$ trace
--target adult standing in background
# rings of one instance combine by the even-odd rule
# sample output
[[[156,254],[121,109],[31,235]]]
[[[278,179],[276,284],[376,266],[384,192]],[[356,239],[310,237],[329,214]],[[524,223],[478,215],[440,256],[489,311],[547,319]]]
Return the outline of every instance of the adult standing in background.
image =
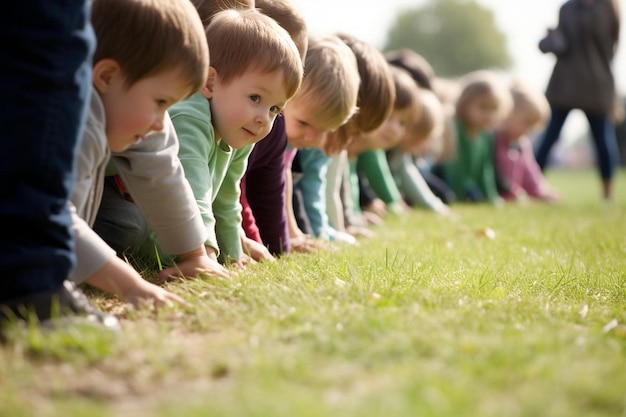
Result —
[[[556,54],[556,63],[546,91],[546,95],[552,110],[550,122],[538,143],[536,154],[537,162],[543,171],[546,167],[551,148],[558,140],[563,125],[571,109],[579,109],[584,112],[589,123],[595,145],[597,165],[602,179],[603,198],[608,201],[612,199],[612,179],[619,159],[612,114],[616,104],[615,83],[611,66],[617,47],[620,30],[620,22],[618,0],[568,0],[560,8],[558,25],[557,29],[549,29],[546,37],[540,41],[539,47],[542,52]]]
[[[120,326],[115,318],[96,309],[78,289],[67,280],[75,264],[73,232],[71,228],[71,214],[68,203],[74,181],[77,146],[84,126],[91,83],[91,57],[96,43],[90,21],[90,2],[86,0],[24,0],[12,3],[0,16],[0,61],[0,95],[6,104],[0,113],[0,182],[4,185],[0,203],[0,320],[13,317],[28,319],[32,311],[40,322],[51,318],[53,307],[58,307],[62,315],[79,315],[106,328],[116,329]]]

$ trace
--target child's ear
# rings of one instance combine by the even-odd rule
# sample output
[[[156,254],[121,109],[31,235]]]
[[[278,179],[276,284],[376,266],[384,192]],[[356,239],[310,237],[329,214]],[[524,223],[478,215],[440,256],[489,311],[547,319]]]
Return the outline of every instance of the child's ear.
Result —
[[[118,63],[112,59],[102,59],[93,66],[92,79],[93,85],[100,94],[106,93],[114,77],[122,75],[121,69]]]
[[[217,76],[217,72],[214,67],[210,66],[209,69],[209,74],[204,86],[202,87],[200,91],[205,98],[210,99],[212,98],[214,86],[216,81]]]

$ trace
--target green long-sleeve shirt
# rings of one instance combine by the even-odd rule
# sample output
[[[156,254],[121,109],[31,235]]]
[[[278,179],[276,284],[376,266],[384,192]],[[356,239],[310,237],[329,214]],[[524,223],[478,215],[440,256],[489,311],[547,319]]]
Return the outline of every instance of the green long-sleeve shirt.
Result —
[[[169,112],[180,142],[179,157],[184,169],[185,175],[191,186],[209,235],[206,244],[218,250],[223,260],[238,260],[242,255],[242,250],[240,237],[241,217],[240,192],[240,181],[246,169],[249,155],[254,145],[249,145],[235,150],[222,141],[216,141],[211,120],[211,111],[209,102],[202,94],[198,93],[190,98],[174,105]]]
[[[455,159],[440,165],[440,171],[443,179],[455,193],[458,201],[467,200],[471,194],[478,190],[484,199],[495,203],[498,198],[494,170],[494,140],[492,132],[481,132],[472,138],[468,138],[460,121],[455,121],[457,136],[457,154]]]

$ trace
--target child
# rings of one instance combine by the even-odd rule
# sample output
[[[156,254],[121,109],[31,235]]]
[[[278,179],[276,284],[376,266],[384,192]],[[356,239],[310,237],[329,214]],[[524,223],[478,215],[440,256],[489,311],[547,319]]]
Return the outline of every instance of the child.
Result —
[[[461,92],[456,102],[455,111],[456,141],[456,154],[454,158],[442,164],[437,167],[439,174],[455,193],[457,201],[465,201],[476,202],[488,201],[496,205],[501,202],[496,186],[496,182],[494,170],[494,144],[492,131],[499,122],[508,114],[511,104],[510,93],[495,73],[485,70],[469,73],[461,82]]]
[[[326,193],[327,181],[338,181],[338,176],[330,177],[326,176],[327,168],[330,161],[329,156],[338,155],[353,140],[358,140],[362,133],[373,131],[383,123],[392,111],[395,95],[395,90],[390,68],[381,52],[372,45],[346,33],[336,35],[350,48],[356,58],[360,81],[357,103],[359,110],[350,120],[335,131],[327,134],[319,145],[304,145],[297,153],[298,163],[293,165],[300,168],[298,174],[300,178],[294,185],[294,194],[299,193],[302,197],[302,210],[295,206],[293,211],[304,213],[303,222],[310,222],[312,235],[329,239],[346,238],[347,242],[354,241],[354,237],[330,227],[327,210]],[[338,189],[332,183],[331,189]],[[294,199],[294,205],[299,199]],[[343,172],[343,168],[336,171]]]
[[[240,181],[245,171],[248,157],[255,143],[264,138],[270,131],[275,119],[298,89],[302,80],[303,67],[297,48],[287,32],[272,19],[256,10],[226,10],[216,14],[206,30],[211,57],[211,65],[206,83],[199,93],[173,107],[170,113],[180,141],[179,156],[201,212],[209,237],[206,242],[207,249],[224,262],[243,267],[246,261],[242,249],[240,231],[241,226]]]
[[[347,45],[335,35],[310,38],[305,60],[306,71],[301,88],[285,110],[283,119],[276,124],[283,129],[281,137],[289,144],[289,149],[285,149],[279,164],[281,172],[274,170],[275,176],[285,180],[284,197],[272,200],[263,190],[267,190],[269,184],[261,185],[265,177],[247,175],[249,198],[252,206],[256,209],[255,218],[262,234],[264,243],[270,243],[270,250],[275,251],[283,242],[277,242],[275,237],[280,229],[287,238],[287,251],[310,252],[320,246],[303,233],[296,223],[291,203],[292,199],[291,164],[298,146],[321,146],[326,133],[335,130],[346,122],[355,113],[360,79],[355,56]],[[262,215],[269,212],[284,212],[285,221],[282,225]],[[265,241],[266,236],[270,236],[269,241]],[[282,208],[277,204],[282,201]]]
[[[291,247],[287,225],[286,206],[286,186],[284,152],[287,146],[287,139],[285,129],[285,117],[283,113],[275,122],[271,131],[265,139],[256,144],[249,157],[246,172],[241,181],[242,226],[243,230],[242,245],[245,253],[255,260],[272,260],[273,256],[289,252]],[[273,18],[281,26],[285,28],[298,48],[302,61],[306,59],[308,44],[307,26],[303,15],[291,0],[258,0],[255,5],[261,12]],[[306,73],[303,82],[297,94],[309,88]],[[297,96],[289,102],[290,108],[296,106]]]
[[[160,241],[159,249],[176,257],[163,256],[160,261],[167,264],[176,263],[158,273],[161,279],[166,280],[173,276],[194,277],[199,273],[224,278],[229,276],[229,271],[217,261],[216,257],[209,256],[204,245],[208,235],[192,190],[185,176],[178,156],[179,142],[169,116],[166,114],[163,131],[149,133],[148,139],[135,144],[123,152],[113,152],[107,171],[102,200],[94,226],[97,233],[123,257],[130,255],[132,262],[140,261],[142,269],[155,259],[155,246],[150,243],[151,239]],[[193,0],[202,21],[210,21],[216,12],[225,8],[251,9],[254,1],[236,0]],[[163,202],[177,202],[173,204],[163,204]]]
[[[549,116],[550,110],[547,100],[543,94],[536,93],[524,84],[517,82],[511,88],[511,93],[513,100],[513,109],[509,116],[496,131],[495,135],[496,145],[496,168],[503,176],[509,186],[509,192],[501,195],[507,200],[524,200],[526,196],[540,201],[554,202],[559,199],[558,194],[549,186],[536,161],[530,140],[527,134],[545,123]]]
[[[420,89],[407,71],[395,66],[390,67],[396,93],[393,109],[386,121],[377,129],[369,133],[363,134],[359,140],[351,142],[348,148],[348,154],[351,164],[352,175],[360,175],[363,179],[360,189],[352,190],[352,195],[359,198],[352,201],[354,208],[358,204],[366,211],[374,214],[382,219],[390,211],[396,213],[403,212],[406,206],[394,180],[385,157],[385,151],[397,145],[405,135],[407,127],[416,122],[420,116],[421,110]],[[363,187],[369,188],[371,193],[364,192]],[[368,195],[372,195],[367,200],[362,199]]]
[[[432,192],[419,169],[417,163],[418,158],[432,153],[443,135],[445,122],[445,114],[442,104],[435,94],[429,90],[423,89],[420,91],[421,113],[419,120],[407,128],[407,132],[396,146],[387,151],[387,159],[392,173],[403,198],[409,206],[422,206],[439,214],[446,215],[450,214],[450,207]]]
[[[136,304],[145,299],[152,301],[157,307],[172,301],[183,303],[182,299],[160,287],[146,281],[129,265],[117,257],[114,251],[91,230],[101,200],[105,171],[111,152],[122,152],[135,143],[146,139],[147,132],[164,130],[165,111],[174,103],[189,96],[200,87],[208,72],[209,55],[201,24],[195,9],[186,1],[157,0],[149,3],[142,0],[93,0],[92,5],[92,21],[97,40],[97,46],[93,60],[93,89],[89,114],[84,135],[79,151],[76,181],[72,198],[76,211],[74,223],[77,239],[77,265],[71,277],[75,281],[82,281],[117,295],[124,300]],[[136,32],[134,28],[150,25],[151,31]]]

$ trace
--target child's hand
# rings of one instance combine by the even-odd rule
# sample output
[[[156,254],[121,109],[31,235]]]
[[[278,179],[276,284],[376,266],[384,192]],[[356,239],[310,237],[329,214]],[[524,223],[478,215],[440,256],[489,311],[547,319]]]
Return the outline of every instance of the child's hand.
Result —
[[[290,237],[290,246],[292,252],[305,253],[310,253],[324,248],[325,244],[318,240],[315,240],[308,235],[303,234],[295,237]]]
[[[208,256],[203,247],[201,250],[190,252],[186,254],[179,255],[179,262],[175,265],[160,272],[159,276],[162,281],[167,281],[173,277],[188,278],[195,278],[200,273],[216,277],[229,278],[231,274],[228,270],[215,259]]]
[[[125,302],[133,304],[136,307],[140,307],[147,303],[152,304],[155,308],[159,308],[176,304],[185,305],[189,305],[184,299],[177,295],[172,293],[161,287],[144,280],[137,282],[137,285],[127,291],[122,297]]]
[[[373,213],[377,215],[378,217],[382,218],[386,216],[387,214],[387,207],[385,203],[380,199],[376,198],[378,199],[375,199],[369,204],[365,207],[364,206],[364,211],[368,211]]]
[[[258,262],[267,261],[275,261],[275,259],[272,255],[267,248],[260,243],[256,241],[245,236],[242,236],[241,240],[242,242],[242,248],[244,253],[254,260]]]
[[[383,219],[375,213],[374,212],[366,211],[362,211],[362,216],[364,220],[367,225],[380,225],[383,223]]]

